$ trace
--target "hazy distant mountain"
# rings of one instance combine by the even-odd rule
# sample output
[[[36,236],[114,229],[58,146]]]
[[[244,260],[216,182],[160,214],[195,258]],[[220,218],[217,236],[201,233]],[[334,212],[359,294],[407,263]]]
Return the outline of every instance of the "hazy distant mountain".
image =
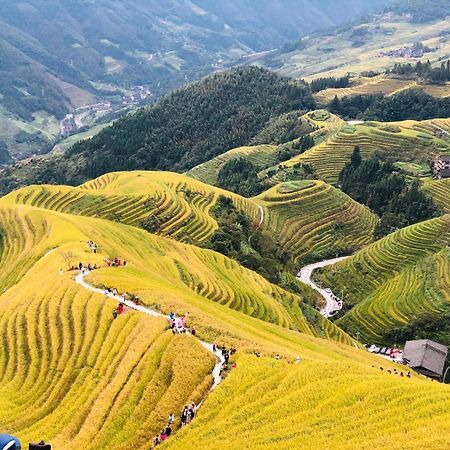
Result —
[[[156,95],[219,68],[245,54],[279,46],[312,31],[344,22],[367,10],[384,2],[363,0],[233,0],[221,1],[199,0],[33,0],[12,2],[0,0],[0,137],[14,154],[20,146],[38,147],[58,132],[58,123],[52,117],[60,119],[73,108],[106,97],[105,89],[112,90],[144,84]],[[121,101],[121,96],[110,92],[111,100]],[[32,116],[35,111],[40,111],[40,117]],[[31,122],[33,128],[26,126]]]
[[[321,30],[308,36],[284,45],[275,51],[252,55],[244,60],[279,72],[283,75],[299,78],[315,78],[344,75],[350,72],[383,72],[397,63],[405,63],[419,57],[440,65],[440,61],[447,59],[450,49],[450,28],[448,18],[450,14],[450,0],[437,0],[430,2],[422,0],[411,0],[405,1],[397,0],[389,3],[379,10],[353,22],[333,29]],[[422,49],[416,53],[410,51],[417,47]]]

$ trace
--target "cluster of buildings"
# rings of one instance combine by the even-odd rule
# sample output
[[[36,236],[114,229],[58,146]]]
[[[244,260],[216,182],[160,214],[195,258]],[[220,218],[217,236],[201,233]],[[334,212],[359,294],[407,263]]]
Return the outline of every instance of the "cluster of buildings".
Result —
[[[152,95],[151,91],[146,87],[144,86],[137,86],[133,88],[133,93],[123,96],[122,100],[122,104],[125,105],[131,105],[136,104]]]
[[[423,45],[416,44],[410,47],[403,47],[398,49],[387,51],[383,51],[379,53],[379,57],[389,57],[412,58],[422,58],[426,50]]]
[[[138,105],[139,103],[152,95],[152,93],[148,87],[142,86],[136,86],[131,89],[131,93],[122,96],[122,104],[118,103],[114,108],[110,101],[105,101],[94,104],[81,106],[71,113],[67,114],[60,122],[60,136],[64,138],[79,131],[82,127],[86,126],[85,119],[90,115],[95,117],[98,114],[105,114],[121,108],[133,105]]]
[[[437,179],[441,179],[450,178],[450,155],[441,155],[437,157],[436,157],[434,161],[433,168],[434,175]]]

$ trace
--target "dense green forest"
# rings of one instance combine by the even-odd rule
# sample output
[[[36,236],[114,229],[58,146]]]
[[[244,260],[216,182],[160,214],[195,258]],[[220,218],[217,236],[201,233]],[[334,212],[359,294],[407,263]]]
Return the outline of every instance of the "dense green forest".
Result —
[[[319,78],[311,81],[310,86],[313,93],[330,88],[344,88],[350,86],[350,79],[349,75],[338,78],[332,77],[323,78]]]
[[[383,121],[422,120],[450,116],[450,98],[435,98],[427,94],[422,89],[409,89],[392,96],[385,97],[381,94],[369,95],[359,95],[340,99],[336,97],[329,103],[328,108],[331,112],[340,116],[346,119],[354,119]]]
[[[269,187],[259,181],[258,176],[259,168],[250,161],[244,158],[235,158],[226,162],[221,168],[219,172],[217,185],[222,188],[239,194],[246,197],[256,196]]]
[[[31,175],[36,182],[77,184],[108,172],[133,169],[183,171],[212,158],[232,148],[248,144],[265,126],[271,119],[287,112],[314,108],[314,103],[309,88],[302,82],[284,78],[263,69],[252,67],[244,67],[213,75],[179,89],[164,97],[155,105],[119,119],[110,127],[106,128],[91,139],[76,144],[62,157],[49,159],[35,166]],[[7,175],[2,184],[10,185],[14,180],[7,182]]]
[[[314,126],[308,121],[301,117],[307,111],[292,111],[273,118],[266,125],[251,141],[251,145],[270,144],[274,144],[276,145],[285,143],[306,135],[315,130]]]
[[[355,200],[366,205],[381,217],[380,221],[375,232],[377,239],[397,229],[438,215],[439,211],[428,196],[421,191],[417,180],[409,184],[404,175],[395,169],[392,164],[383,161],[375,154],[371,158],[363,160],[360,154],[360,148],[356,146],[349,162],[345,165],[340,174],[339,181],[341,189]]]

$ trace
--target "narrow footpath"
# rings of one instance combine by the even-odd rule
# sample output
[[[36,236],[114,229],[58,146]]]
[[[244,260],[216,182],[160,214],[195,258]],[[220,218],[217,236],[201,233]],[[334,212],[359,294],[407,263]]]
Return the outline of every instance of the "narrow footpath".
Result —
[[[90,272],[89,271],[85,271],[75,276],[75,282],[84,288],[90,291],[112,299],[116,304],[120,302],[129,308],[153,317],[161,317],[170,320],[169,316],[162,314],[155,310],[139,305],[127,300],[125,300],[119,295],[115,295],[112,293],[105,293],[103,289],[96,288],[87,283],[84,279]],[[214,352],[213,345],[197,338],[202,346],[216,357],[216,363],[212,372],[213,379],[213,383],[210,389],[198,407],[202,404],[209,392],[210,392],[218,386],[222,380],[221,373],[225,363],[225,359],[221,352],[219,351]]]
[[[315,290],[320,293],[326,302],[325,308],[320,311],[323,316],[328,318],[333,312],[342,309],[342,303],[340,304],[335,300],[333,292],[329,289],[323,289],[314,283],[311,277],[314,270],[334,264],[346,259],[347,257],[340,257],[337,258],[326,260],[303,267],[297,275],[297,279],[302,282],[308,285]]]

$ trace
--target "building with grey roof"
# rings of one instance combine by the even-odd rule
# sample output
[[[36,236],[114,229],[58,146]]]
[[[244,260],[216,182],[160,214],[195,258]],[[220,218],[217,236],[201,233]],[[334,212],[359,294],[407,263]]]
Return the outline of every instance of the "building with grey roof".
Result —
[[[422,374],[432,378],[440,378],[442,377],[448,352],[448,347],[430,340],[426,339],[422,340],[407,341],[403,353],[403,358],[409,367]]]

